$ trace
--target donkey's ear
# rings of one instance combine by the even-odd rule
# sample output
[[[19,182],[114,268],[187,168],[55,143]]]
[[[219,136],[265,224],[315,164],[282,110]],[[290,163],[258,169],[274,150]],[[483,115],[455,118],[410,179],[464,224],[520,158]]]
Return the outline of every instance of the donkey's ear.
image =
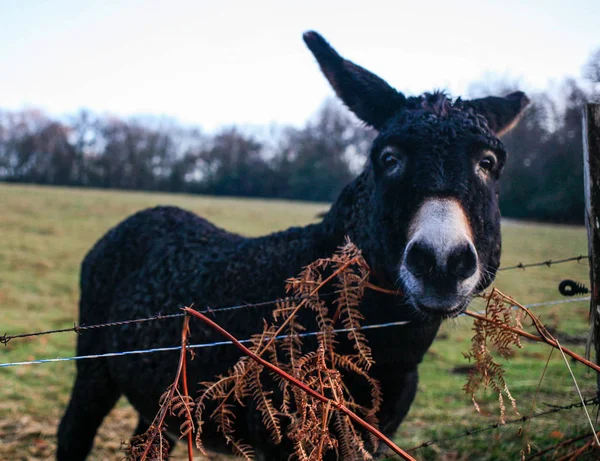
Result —
[[[376,129],[381,129],[385,122],[404,106],[406,98],[383,80],[372,73],[340,56],[318,32],[310,31],[303,34],[303,38],[306,44],[316,58],[323,73],[341,100],[364,122]]]
[[[506,133],[516,126],[530,101],[524,92],[516,91],[504,97],[488,97],[469,101],[465,101],[465,105],[472,107],[479,113],[485,117],[491,130],[497,135],[500,136]]]

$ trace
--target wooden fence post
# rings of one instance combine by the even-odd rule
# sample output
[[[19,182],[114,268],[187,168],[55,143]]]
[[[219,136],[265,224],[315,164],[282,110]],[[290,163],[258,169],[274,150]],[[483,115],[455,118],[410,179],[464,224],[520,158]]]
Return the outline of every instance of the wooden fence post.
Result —
[[[584,170],[585,204],[585,219],[588,237],[588,246],[591,292],[590,309],[590,332],[586,352],[589,360],[592,346],[594,347],[596,363],[600,363],[600,104],[585,104],[583,111],[583,122]],[[600,374],[597,374],[597,392],[600,397]]]

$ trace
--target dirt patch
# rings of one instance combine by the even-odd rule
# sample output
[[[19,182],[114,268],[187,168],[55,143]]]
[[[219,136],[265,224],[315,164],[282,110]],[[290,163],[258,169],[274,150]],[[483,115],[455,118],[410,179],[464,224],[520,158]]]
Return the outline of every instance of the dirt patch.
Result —
[[[31,461],[54,460],[56,451],[56,433],[58,425],[58,419],[37,419],[31,416],[25,415],[14,417],[6,416],[0,420],[0,460]],[[122,449],[137,424],[137,413],[130,407],[116,407],[105,419],[94,441],[94,447],[88,459],[90,461],[119,461],[124,460],[124,453]],[[179,443],[175,449],[170,459],[175,460],[187,460],[187,451],[183,443]],[[231,461],[239,458],[215,455],[208,458],[214,461]],[[196,455],[194,459],[201,460],[207,458]]]

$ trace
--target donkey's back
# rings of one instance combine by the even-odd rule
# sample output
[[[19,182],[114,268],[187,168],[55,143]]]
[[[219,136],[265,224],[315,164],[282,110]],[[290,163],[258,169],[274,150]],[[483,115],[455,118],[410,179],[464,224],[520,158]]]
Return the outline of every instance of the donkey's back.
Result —
[[[157,207],[134,214],[109,231],[88,253],[81,266],[80,324],[89,325],[177,313],[180,308],[198,299],[206,300],[208,305],[216,297],[207,292],[206,280],[223,259],[222,255],[244,240],[241,236],[226,232],[194,214],[176,207]],[[152,419],[160,395],[169,384],[174,371],[172,364],[177,362],[177,354],[162,353],[159,358],[157,354],[141,355],[128,355],[109,359],[81,360],[77,362],[77,375],[69,405],[59,427],[57,457],[61,460],[84,459],[91,448],[97,428],[121,395],[125,395],[141,414],[136,434],[144,433]],[[181,326],[180,318],[87,331],[78,338],[77,355],[96,355],[105,353],[167,347],[177,345]],[[199,353],[199,360],[221,357],[224,362],[234,361],[233,351],[222,348],[205,355]],[[222,368],[207,366],[205,375],[191,376],[194,388],[199,379],[209,379]],[[202,342],[216,338],[201,331],[193,331],[194,340]]]

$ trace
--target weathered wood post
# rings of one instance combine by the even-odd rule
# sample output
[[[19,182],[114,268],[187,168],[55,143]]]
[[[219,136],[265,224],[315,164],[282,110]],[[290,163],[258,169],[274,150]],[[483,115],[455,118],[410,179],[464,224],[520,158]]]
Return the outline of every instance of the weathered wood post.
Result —
[[[586,352],[588,359],[594,347],[596,363],[600,363],[600,104],[585,104],[583,112],[584,181],[585,193],[585,219],[588,237],[588,242],[591,292],[590,309],[590,332]],[[597,374],[597,393],[600,398],[600,374]]]

